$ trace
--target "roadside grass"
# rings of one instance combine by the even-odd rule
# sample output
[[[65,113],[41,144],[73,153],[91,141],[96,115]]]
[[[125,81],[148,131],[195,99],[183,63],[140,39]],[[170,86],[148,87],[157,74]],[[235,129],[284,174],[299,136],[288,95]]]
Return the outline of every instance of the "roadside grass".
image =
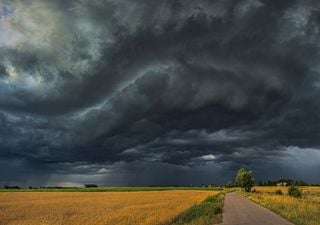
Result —
[[[50,188],[29,189],[0,189],[0,192],[131,192],[160,191],[181,190],[197,190],[201,191],[205,190],[210,191],[214,191],[223,190],[223,188],[219,187],[106,187],[88,188],[66,187],[58,188],[52,187],[54,188],[48,187]]]
[[[288,195],[288,187],[256,187],[256,192],[249,192],[251,193],[241,192],[241,194],[263,206],[270,209],[285,218],[297,225],[320,225],[320,187],[302,187],[302,196],[298,198],[293,197]],[[282,196],[276,193],[277,190],[281,190]]]
[[[198,204],[193,206],[183,213],[172,223],[169,225],[210,225],[223,222],[222,221],[222,210],[224,202],[224,199],[225,193],[222,192],[217,195],[207,197],[205,200]]]

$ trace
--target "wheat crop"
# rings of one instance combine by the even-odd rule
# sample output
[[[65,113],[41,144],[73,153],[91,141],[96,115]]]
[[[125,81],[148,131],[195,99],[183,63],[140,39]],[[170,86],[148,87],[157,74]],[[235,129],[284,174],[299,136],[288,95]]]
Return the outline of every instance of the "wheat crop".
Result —
[[[216,194],[219,192],[205,191],[193,191],[180,190],[176,191],[133,192],[91,192],[89,193],[81,192],[6,192],[0,193],[0,225],[99,225],[152,225],[165,224],[171,221],[184,211],[193,205],[200,202],[209,195]]]

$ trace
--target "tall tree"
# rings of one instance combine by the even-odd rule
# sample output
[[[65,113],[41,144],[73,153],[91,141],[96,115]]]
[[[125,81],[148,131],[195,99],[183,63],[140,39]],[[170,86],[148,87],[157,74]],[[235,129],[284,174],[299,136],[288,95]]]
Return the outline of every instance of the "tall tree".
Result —
[[[248,170],[246,170],[243,168],[242,168],[238,170],[236,177],[236,183],[247,192],[249,192],[254,185],[254,181],[253,172]]]

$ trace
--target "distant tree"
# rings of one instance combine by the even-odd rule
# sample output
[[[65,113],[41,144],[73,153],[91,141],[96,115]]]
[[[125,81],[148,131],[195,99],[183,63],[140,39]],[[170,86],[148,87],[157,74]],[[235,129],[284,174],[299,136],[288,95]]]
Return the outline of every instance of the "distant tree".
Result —
[[[21,187],[19,186],[11,186],[5,185],[4,188],[7,189],[21,189]]]
[[[301,180],[298,180],[294,182],[294,185],[297,186],[308,186],[309,184]]]
[[[277,185],[277,181],[274,181],[268,180],[265,186],[276,186]]]
[[[237,186],[238,185],[234,182],[230,181],[224,186],[227,188],[232,188]]]
[[[254,185],[254,180],[253,173],[252,171],[248,171],[243,168],[242,168],[238,170],[236,177],[236,183],[247,192],[249,192]]]
[[[85,186],[84,184],[85,188],[95,188],[99,186],[95,184],[85,184]]]
[[[38,189],[38,187],[34,186],[29,186],[29,189]]]

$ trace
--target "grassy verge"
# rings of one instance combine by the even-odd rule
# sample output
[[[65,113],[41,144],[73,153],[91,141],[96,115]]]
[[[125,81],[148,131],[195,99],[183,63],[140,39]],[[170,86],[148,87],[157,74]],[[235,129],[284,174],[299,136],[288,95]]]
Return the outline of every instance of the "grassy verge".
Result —
[[[241,194],[252,200],[257,203],[271,210],[292,222],[297,225],[320,225],[320,188],[306,187],[302,189],[303,193],[301,198],[296,198],[292,197],[287,194],[287,188],[283,187],[262,187],[260,188],[256,188],[256,192],[249,193],[241,192]],[[276,190],[281,190],[282,194],[276,194]]]
[[[69,188],[56,188],[34,189],[0,189],[0,192],[128,192],[149,191],[159,191],[178,190],[206,190],[210,191],[217,190],[222,190],[222,188],[216,187],[109,187],[87,188],[80,188],[73,187]]]
[[[215,196],[211,196],[207,197],[204,201],[199,204],[193,206],[183,213],[172,223],[169,225],[210,225],[223,222],[222,221],[222,211],[224,200],[224,193],[221,193]]]

